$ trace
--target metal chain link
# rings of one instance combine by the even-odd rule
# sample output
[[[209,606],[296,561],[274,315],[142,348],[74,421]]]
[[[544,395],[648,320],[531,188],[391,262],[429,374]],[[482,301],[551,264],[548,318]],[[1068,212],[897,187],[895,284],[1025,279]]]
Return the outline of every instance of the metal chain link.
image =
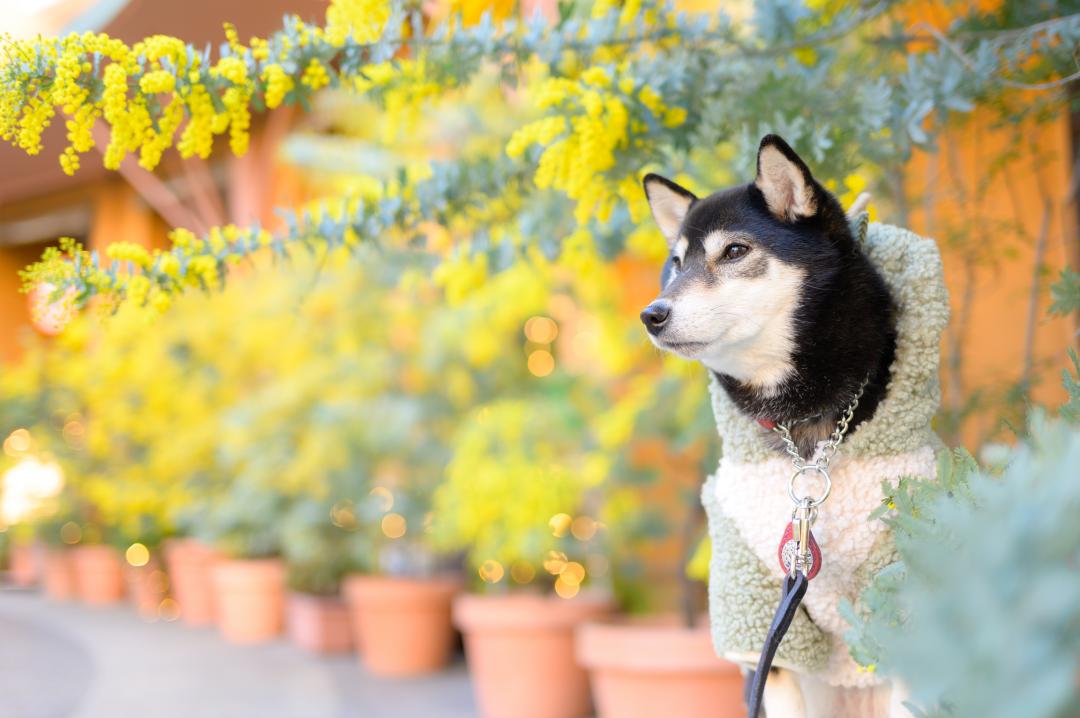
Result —
[[[831,491],[832,483],[828,472],[828,468],[847,432],[852,419],[869,379],[868,375],[863,381],[854,397],[839,419],[830,437],[816,460],[804,460],[791,436],[789,424],[777,424],[774,430],[782,439],[786,451],[791,458],[795,471],[789,482],[789,495],[796,507],[805,507],[812,511],[810,518],[811,523],[816,519],[817,507],[824,503]],[[815,498],[807,496],[797,496],[795,488],[796,479],[808,472],[815,472],[824,479],[825,485],[821,495]]]
[[[827,469],[830,462],[844,438],[860,400],[868,383],[869,377],[862,381],[857,392],[838,421],[818,460],[810,464],[802,457],[791,435],[789,425],[778,423],[773,430],[781,437],[787,454],[792,457],[792,461],[795,468],[801,470],[811,466]]]

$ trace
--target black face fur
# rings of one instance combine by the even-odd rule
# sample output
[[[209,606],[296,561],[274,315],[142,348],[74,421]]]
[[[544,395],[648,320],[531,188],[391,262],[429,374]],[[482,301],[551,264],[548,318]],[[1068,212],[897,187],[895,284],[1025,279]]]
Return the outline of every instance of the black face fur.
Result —
[[[738,407],[751,418],[794,424],[791,432],[806,455],[817,441],[827,437],[865,378],[868,382],[850,429],[871,417],[885,393],[895,352],[894,307],[883,279],[857,246],[847,217],[835,197],[814,180],[807,166],[781,138],[770,135],[761,140],[756,181],[699,199],[669,180],[651,174],[643,181],[654,213],[672,250],[661,276],[662,293],[641,315],[653,341],[662,348],[707,364]],[[786,331],[742,337],[756,323],[775,325],[783,320]],[[770,308],[778,293],[790,292],[793,306]],[[763,346],[759,353],[741,348],[755,341]],[[784,346],[788,361],[776,359]]]

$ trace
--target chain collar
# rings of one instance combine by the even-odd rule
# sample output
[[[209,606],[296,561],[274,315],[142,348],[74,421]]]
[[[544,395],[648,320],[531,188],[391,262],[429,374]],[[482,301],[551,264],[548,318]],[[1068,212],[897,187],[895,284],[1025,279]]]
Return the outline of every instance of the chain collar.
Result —
[[[781,437],[787,453],[791,458],[795,471],[789,483],[789,495],[796,506],[803,506],[814,511],[827,499],[831,490],[831,479],[828,473],[828,468],[847,432],[851,421],[869,380],[869,374],[861,383],[857,392],[838,420],[835,428],[826,444],[816,458],[805,460],[800,453],[791,435],[789,422],[777,424],[773,430]],[[795,490],[795,482],[801,476],[810,472],[819,474],[825,481],[824,489],[820,497],[798,496]]]

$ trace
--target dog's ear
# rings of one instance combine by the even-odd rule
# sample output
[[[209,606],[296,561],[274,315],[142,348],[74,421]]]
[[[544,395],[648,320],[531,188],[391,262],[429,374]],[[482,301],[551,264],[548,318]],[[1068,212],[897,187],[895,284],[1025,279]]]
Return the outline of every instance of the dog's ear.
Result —
[[[761,191],[770,212],[782,221],[789,222],[813,216],[818,210],[816,184],[807,166],[788,144],[780,136],[769,134],[762,139],[757,156],[757,174],[754,184]]]
[[[649,174],[644,177],[643,186],[653,216],[670,248],[677,242],[682,224],[690,208],[697,198],[693,193],[672,181],[655,174]]]

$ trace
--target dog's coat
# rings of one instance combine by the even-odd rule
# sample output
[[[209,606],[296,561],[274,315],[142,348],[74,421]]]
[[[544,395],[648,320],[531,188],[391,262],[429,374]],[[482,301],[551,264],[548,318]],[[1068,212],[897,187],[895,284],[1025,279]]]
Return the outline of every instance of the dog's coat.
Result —
[[[948,319],[948,305],[939,253],[934,242],[897,227],[870,224],[862,248],[884,277],[897,304],[897,342],[891,382],[873,417],[855,429],[832,462],[833,494],[822,508],[814,530],[824,558],[821,572],[811,583],[801,610],[779,650],[777,664],[811,675],[827,685],[842,687],[870,687],[880,682],[875,674],[860,670],[851,659],[842,637],[848,627],[836,610],[842,597],[854,601],[875,571],[894,560],[892,545],[883,523],[868,521],[869,514],[882,503],[881,481],[894,482],[904,476],[931,478],[936,475],[935,453],[942,445],[929,426],[940,400],[938,374],[940,337]],[[755,662],[779,596],[782,575],[775,556],[779,535],[792,513],[786,487],[792,471],[790,460],[773,450],[758,422],[744,415],[715,380],[711,397],[724,452],[717,471],[703,488],[703,501],[708,512],[713,551],[710,579],[710,609],[714,642],[720,654],[747,663]],[[841,714],[822,713],[833,718]]]
[[[868,223],[860,197],[851,226],[835,198],[814,180],[804,163],[779,137],[762,140],[755,182],[699,199],[674,183],[651,174],[644,182],[654,215],[672,251],[661,280],[663,294],[641,314],[654,344],[711,368],[711,394],[724,457],[703,490],[713,548],[710,576],[710,609],[714,642],[720,654],[753,668],[778,602],[783,575],[776,556],[779,539],[793,512],[787,488],[793,465],[763,423],[797,421],[792,432],[804,455],[817,451],[864,378],[868,382],[849,434],[829,467],[834,487],[813,528],[823,556],[822,566],[778,651],[775,666],[793,673],[769,680],[765,703],[771,718],[862,718],[907,716],[898,694],[852,661],[842,636],[848,627],[837,611],[841,599],[855,600],[875,572],[896,558],[885,525],[868,517],[883,501],[881,485],[906,477],[934,478],[939,441],[929,426],[940,400],[938,372],[940,338],[949,314],[939,253],[933,242],[896,227]]]

